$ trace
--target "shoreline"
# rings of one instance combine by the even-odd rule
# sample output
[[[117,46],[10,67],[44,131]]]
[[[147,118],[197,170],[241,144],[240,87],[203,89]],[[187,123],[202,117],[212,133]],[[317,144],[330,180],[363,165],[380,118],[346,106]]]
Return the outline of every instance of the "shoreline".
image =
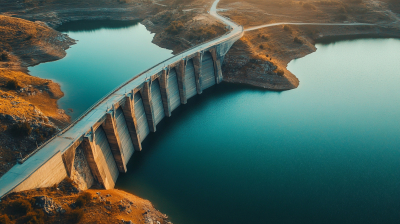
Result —
[[[243,80],[248,83],[242,83],[240,79],[230,79],[232,80],[236,80],[231,82],[237,84],[243,84],[244,84],[259,88],[261,88],[274,91],[280,91],[289,90],[297,87],[298,86],[300,81],[297,78],[297,77],[292,74],[288,71],[289,73],[290,74],[286,73],[287,69],[287,64],[294,59],[298,59],[297,58],[293,58],[289,60],[289,62],[284,65],[285,70],[286,68],[284,76],[280,76],[276,74],[273,74],[276,69],[276,67],[274,70],[274,66],[277,67],[277,66],[281,67],[283,63],[279,61],[265,60],[266,64],[269,66],[267,70],[273,79],[274,79],[273,82],[277,82],[281,80],[286,81],[283,79],[290,80],[284,85],[280,85],[280,88],[281,87],[286,85],[285,89],[279,89],[278,90],[279,86],[277,83],[275,87],[270,89],[264,85],[261,84],[259,85],[256,84],[263,80],[254,81],[250,82],[248,78]],[[336,38],[340,37],[341,38],[345,38],[342,40],[347,40],[345,36],[353,36],[345,34],[343,35],[322,37],[321,39],[315,39],[313,44],[314,48],[314,51],[310,52],[300,52],[305,55],[301,56],[303,57],[314,52],[315,50],[315,44],[320,40],[325,41],[330,39],[331,38],[335,39]],[[47,61],[37,62],[37,64],[50,62],[62,59],[66,56],[66,52],[63,57],[56,59]],[[149,30],[151,30],[145,25],[147,24],[143,24],[144,20],[143,19],[140,23],[147,27],[145,28]],[[179,46],[177,45],[176,45],[171,48],[176,48]],[[153,39],[153,44],[154,42],[154,38],[156,37],[157,33],[156,34]],[[229,83],[229,78],[225,81]],[[234,63],[234,60],[231,60],[231,63]],[[366,35],[372,35],[374,34],[364,34]],[[355,39],[363,39],[359,37]],[[270,82],[265,82],[264,80],[265,83],[270,84]],[[297,86],[296,85],[296,78],[297,80]],[[386,37],[380,37],[383,38],[388,38]],[[257,59],[259,60],[263,59],[262,57],[261,59]],[[162,42],[158,42],[159,44]],[[68,48],[64,50],[66,51]]]

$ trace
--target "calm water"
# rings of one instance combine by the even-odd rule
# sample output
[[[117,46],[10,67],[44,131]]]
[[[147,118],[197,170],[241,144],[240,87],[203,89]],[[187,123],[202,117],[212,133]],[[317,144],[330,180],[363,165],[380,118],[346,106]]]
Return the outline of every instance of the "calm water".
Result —
[[[365,39],[318,46],[317,52],[290,63],[289,68],[302,81],[299,89],[283,92],[271,92],[244,86],[223,84],[210,88],[173,112],[173,116],[162,121],[157,127],[157,132],[149,135],[143,144],[144,152],[136,153],[128,165],[128,174],[121,174],[116,187],[150,200],[159,210],[169,215],[174,224],[251,223],[380,223],[400,223],[400,95],[400,40],[388,39]],[[74,117],[124,81],[141,71],[170,56],[171,52],[150,43],[153,36],[141,25],[121,24],[117,26],[99,22],[95,24],[74,24],[65,28],[72,37],[80,41],[68,51],[68,56],[60,61],[43,64],[32,68],[32,74],[53,79],[61,83],[66,95],[59,103],[64,108],[74,108]]]
[[[158,209],[168,214],[174,223],[209,223],[317,223],[400,223],[400,40],[388,39],[365,39],[318,46],[318,51],[304,58],[293,61],[289,66],[290,70],[300,78],[301,84],[298,89],[279,93],[234,85],[222,84],[206,91],[175,111],[172,117],[163,121],[157,128],[157,133],[150,135],[143,145],[144,151],[135,155],[128,165],[128,173],[120,176],[116,187],[146,198],[153,202]]]
[[[62,60],[38,65],[29,69],[32,75],[44,78],[51,79],[60,84],[65,96],[59,100],[59,106],[67,111],[69,108],[73,109],[73,113],[68,113],[72,118],[76,118],[97,101],[103,97],[112,90],[141,72],[166,59],[172,56],[172,51],[161,48],[151,42],[154,35],[147,31],[145,27],[139,23],[130,21],[124,22],[106,21],[83,21],[67,23],[57,29],[67,34],[73,39],[78,40],[77,44],[72,46],[67,52],[67,56]]]

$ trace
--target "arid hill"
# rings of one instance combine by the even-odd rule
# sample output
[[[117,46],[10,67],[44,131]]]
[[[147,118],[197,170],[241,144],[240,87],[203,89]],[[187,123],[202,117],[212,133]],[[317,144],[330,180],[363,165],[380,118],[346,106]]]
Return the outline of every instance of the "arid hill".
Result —
[[[381,1],[369,0],[304,0],[300,1],[290,0],[222,0],[219,7],[223,9],[221,13],[247,28],[268,24],[287,22],[318,23],[370,23],[376,25],[366,26],[353,26],[279,25],[247,32],[244,37],[236,43],[226,57],[224,74],[227,81],[247,83],[254,85],[267,79],[265,87],[276,90],[280,87],[296,87],[295,77],[286,68],[287,64],[293,59],[302,57],[315,51],[315,42],[320,41],[329,41],[341,38],[368,37],[400,37],[400,17],[396,13],[400,7],[400,1],[390,0]],[[271,71],[275,66],[277,67],[275,72]],[[284,86],[282,82],[289,84]]]
[[[149,201],[135,196],[117,189],[109,190],[92,189],[84,191],[79,191],[77,187],[69,180],[65,180],[58,185],[49,188],[13,193],[5,197],[0,203],[0,223],[14,224],[15,223],[39,223],[56,224],[91,223],[148,223],[171,224],[168,220],[168,216],[155,209]]]
[[[0,36],[2,41],[0,44],[0,143],[0,177],[17,162],[16,160],[28,154],[40,144],[57,132],[60,127],[64,126],[69,122],[69,118],[63,111],[58,109],[57,100],[64,95],[60,88],[60,86],[52,81],[31,76],[26,73],[27,67],[36,64],[47,61],[58,60],[66,55],[65,51],[74,41],[65,35],[58,32],[40,22],[33,22],[11,17],[0,15]]]

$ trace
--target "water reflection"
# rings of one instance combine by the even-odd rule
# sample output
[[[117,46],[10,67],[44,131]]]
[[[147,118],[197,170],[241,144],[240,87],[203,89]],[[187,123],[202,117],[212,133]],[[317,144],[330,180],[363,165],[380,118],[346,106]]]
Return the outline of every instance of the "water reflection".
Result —
[[[93,32],[97,30],[104,29],[110,29],[108,30],[114,29],[118,30],[119,29],[126,29],[139,24],[139,21],[125,21],[103,20],[81,20],[79,21],[74,21],[65,23],[58,27],[57,30],[61,32]]]

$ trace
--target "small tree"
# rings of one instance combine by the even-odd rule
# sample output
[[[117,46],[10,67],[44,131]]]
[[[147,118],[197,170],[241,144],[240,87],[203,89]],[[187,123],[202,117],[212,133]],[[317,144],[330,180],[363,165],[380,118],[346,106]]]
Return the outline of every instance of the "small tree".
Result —
[[[0,61],[9,61],[10,57],[8,53],[4,51],[0,53]]]
[[[90,193],[86,192],[85,192],[78,196],[78,197],[75,203],[76,206],[81,208],[82,207],[84,206],[91,201],[92,198]]]
[[[10,80],[6,83],[6,87],[9,89],[15,90],[20,88],[19,84],[17,80]]]
[[[11,134],[15,136],[16,137],[25,137],[30,135],[32,131],[32,129],[29,123],[28,122],[24,122],[22,123],[16,124],[11,127]]]
[[[276,69],[275,71],[277,75],[282,76],[284,75],[284,71],[281,69]]]
[[[11,202],[8,208],[9,212],[18,216],[23,216],[25,215],[32,210],[32,207],[29,201],[28,200],[18,199],[16,200]]]
[[[183,24],[181,21],[174,21],[170,24],[171,25],[167,27],[165,31],[168,33],[176,35],[177,34],[180,32],[184,25]]]
[[[79,222],[83,217],[84,213],[82,209],[78,209],[70,211],[67,215],[67,223],[69,223],[74,224]]]
[[[295,37],[293,41],[294,43],[301,44],[303,43],[301,39],[299,37]]]

